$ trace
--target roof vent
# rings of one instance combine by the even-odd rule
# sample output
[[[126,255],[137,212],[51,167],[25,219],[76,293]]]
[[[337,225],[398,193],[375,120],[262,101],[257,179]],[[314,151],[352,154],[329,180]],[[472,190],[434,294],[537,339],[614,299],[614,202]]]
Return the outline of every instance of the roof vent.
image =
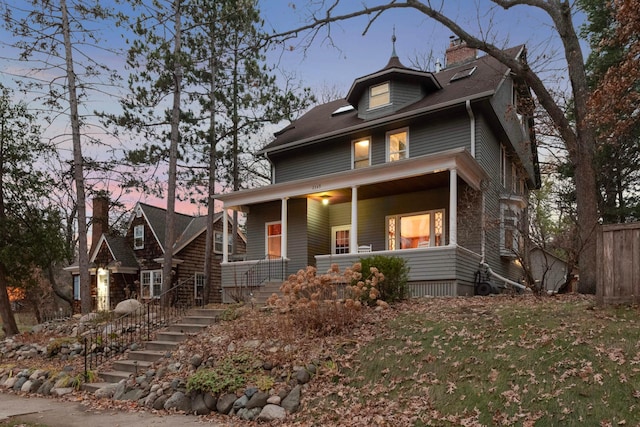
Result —
[[[472,67],[457,72],[451,77],[450,82],[451,82],[469,77],[474,73],[477,67]]]
[[[335,110],[332,114],[332,116],[334,116],[345,113],[356,109],[351,105],[344,105],[346,106],[342,106]]]

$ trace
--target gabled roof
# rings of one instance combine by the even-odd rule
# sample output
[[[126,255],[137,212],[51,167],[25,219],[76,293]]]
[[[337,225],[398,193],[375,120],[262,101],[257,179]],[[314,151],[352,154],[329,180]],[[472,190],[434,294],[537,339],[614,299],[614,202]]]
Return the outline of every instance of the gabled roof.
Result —
[[[508,72],[508,68],[493,57],[486,55],[458,66],[444,69],[437,73],[428,73],[407,68],[393,58],[385,68],[373,74],[357,79],[351,89],[347,99],[338,100],[316,106],[297,120],[275,134],[275,139],[262,149],[261,153],[269,153],[323,140],[350,133],[376,125],[416,116],[462,104],[468,100],[473,101],[491,97],[497,90]],[[440,89],[432,91],[420,100],[388,115],[369,120],[359,119],[357,110],[332,115],[338,108],[349,105],[357,96],[358,91],[364,90],[374,81],[381,78],[388,80],[390,76],[415,79],[422,82],[434,81],[433,85],[438,84]],[[506,53],[518,59],[524,49],[524,45],[505,50]],[[465,77],[451,80],[454,75],[462,71]],[[464,72],[468,69],[476,67],[473,72]]]
[[[89,262],[93,263],[102,245],[105,244],[110,252],[114,264],[121,270],[130,270],[137,271],[139,266],[131,247],[127,245],[126,239],[121,236],[112,236],[103,234],[100,238],[90,257]]]
[[[160,208],[140,202],[136,205],[136,209],[139,207],[160,247],[165,251],[165,227],[166,209]],[[195,217],[175,212],[175,226],[176,236],[181,236]]]

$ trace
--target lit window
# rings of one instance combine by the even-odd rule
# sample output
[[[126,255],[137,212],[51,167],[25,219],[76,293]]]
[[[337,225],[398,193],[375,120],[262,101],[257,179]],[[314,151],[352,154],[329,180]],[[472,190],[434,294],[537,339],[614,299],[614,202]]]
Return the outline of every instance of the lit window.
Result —
[[[444,245],[444,210],[428,211],[429,212],[391,216],[387,217],[387,250],[420,248],[424,248],[432,246],[440,246]]]
[[[403,129],[387,132],[386,141],[387,139],[387,161],[390,162],[396,161],[408,158],[408,128]]]
[[[134,249],[140,249],[144,248],[144,225],[142,224],[140,225],[136,225],[134,228]]]
[[[382,84],[370,87],[369,108],[371,109],[386,105],[390,103],[390,98],[389,83],[387,82]]]
[[[162,270],[151,270],[147,271],[141,271],[141,294],[142,298],[148,299],[153,298],[157,298],[161,295],[162,289]]]
[[[218,231],[214,232],[214,252],[217,253],[223,253],[223,233],[221,232],[216,232]],[[233,236],[229,234],[228,239],[228,253],[231,253],[232,251],[233,240]]]
[[[275,222],[271,223],[266,223],[266,240],[267,254],[266,254],[269,259],[277,258],[281,258],[281,247],[282,231],[282,227],[280,222]]]
[[[332,227],[332,254],[346,254],[350,253],[350,224],[345,226],[340,226]]]
[[[367,137],[366,139],[357,140],[353,142],[353,169],[357,169],[370,166],[370,141]]]

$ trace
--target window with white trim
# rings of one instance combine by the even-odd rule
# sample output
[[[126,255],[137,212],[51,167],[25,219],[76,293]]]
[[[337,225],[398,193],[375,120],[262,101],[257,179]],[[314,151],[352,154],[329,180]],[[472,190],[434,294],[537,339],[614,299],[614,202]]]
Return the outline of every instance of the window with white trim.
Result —
[[[520,254],[524,244],[520,226],[521,224],[522,209],[514,203],[507,203],[503,201],[501,204],[501,225],[500,229],[501,245],[500,250],[501,256],[514,257],[518,256]]]
[[[266,230],[266,255],[268,259],[281,258],[282,253],[281,251],[282,229],[282,225],[280,221],[276,222],[270,222],[265,224]]]
[[[134,249],[143,249],[144,247],[144,224],[142,224],[134,226]]]
[[[442,209],[423,212],[413,213],[391,216],[387,216],[386,220],[387,250],[397,250],[417,248],[423,248],[435,246],[443,246],[445,243],[445,211]]]
[[[223,232],[219,231],[214,231],[214,252],[217,253],[223,253]],[[228,239],[228,253],[232,253],[233,240],[233,236],[229,234]]]
[[[518,192],[518,178],[517,167],[515,163],[511,163],[511,192],[515,194]]]
[[[394,130],[386,133],[386,149],[387,157],[386,155],[387,162],[392,162],[408,158],[409,140],[408,128]]]
[[[507,165],[507,161],[506,148],[504,144],[500,144],[500,181],[504,189],[505,187],[506,189],[506,181]]]
[[[141,294],[142,298],[146,299],[157,298],[161,295],[162,289],[162,270],[149,270],[141,272]]]
[[[351,225],[344,225],[342,226],[336,226],[332,227],[332,254],[346,254],[350,253],[350,235]]]
[[[204,297],[205,275],[204,273],[195,273],[194,280],[194,297],[196,301],[202,301]]]
[[[381,84],[369,87],[369,109],[380,107],[385,105],[390,104],[390,86],[389,81]]]
[[[353,141],[352,146],[352,159],[353,157],[352,168],[357,169],[366,167],[370,166],[370,151],[371,147],[370,138],[364,138]]]

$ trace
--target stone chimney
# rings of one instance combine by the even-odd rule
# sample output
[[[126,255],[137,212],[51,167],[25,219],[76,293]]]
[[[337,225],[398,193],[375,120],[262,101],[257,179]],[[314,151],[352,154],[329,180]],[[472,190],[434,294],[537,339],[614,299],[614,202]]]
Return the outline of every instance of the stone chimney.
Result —
[[[450,36],[450,46],[445,50],[446,63],[446,67],[449,68],[469,62],[476,59],[477,50],[474,48],[467,47],[467,44],[459,38],[455,36]]]
[[[109,216],[109,199],[107,195],[101,194],[94,197],[93,202],[92,236],[91,243],[91,248],[93,251],[103,233],[107,233],[109,228],[108,224]]]

